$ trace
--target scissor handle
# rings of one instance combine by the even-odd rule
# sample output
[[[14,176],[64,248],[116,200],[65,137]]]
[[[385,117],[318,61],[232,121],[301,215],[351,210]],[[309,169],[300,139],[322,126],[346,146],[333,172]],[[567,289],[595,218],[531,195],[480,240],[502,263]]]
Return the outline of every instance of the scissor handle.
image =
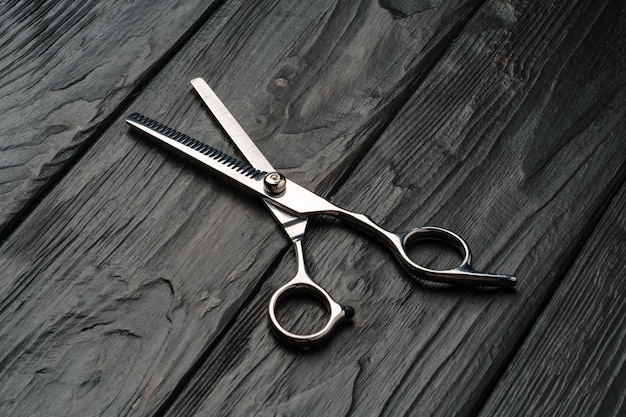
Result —
[[[467,243],[457,234],[444,228],[428,226],[415,228],[409,231],[394,234],[401,240],[399,244],[394,245],[394,252],[404,267],[413,274],[432,281],[456,284],[479,286],[510,287],[516,285],[516,278],[510,275],[481,272],[475,270],[470,266],[471,254]],[[408,257],[407,249],[411,244],[421,240],[436,240],[452,246],[459,251],[463,258],[460,264],[454,268],[439,270],[425,267],[416,263]]]
[[[290,281],[276,290],[270,300],[269,311],[270,327],[277,338],[287,345],[299,348],[310,348],[325,342],[336,328],[354,315],[354,308],[347,306],[343,306],[336,302],[329,294],[310,277],[305,265],[301,241],[295,239],[294,246],[296,251],[298,264],[298,271],[295,277]],[[328,321],[321,330],[310,334],[297,334],[286,330],[277,318],[277,309],[281,302],[292,296],[302,294],[311,296],[322,302],[328,313]]]
[[[365,231],[377,237],[390,248],[402,265],[414,276],[436,282],[476,286],[509,287],[515,286],[517,281],[515,277],[510,275],[474,271],[470,264],[471,256],[468,245],[460,236],[449,230],[438,227],[418,227],[409,231],[396,233],[387,231],[378,225],[365,215],[342,210],[333,214],[347,221]],[[436,240],[452,246],[460,252],[463,258],[460,264],[454,268],[441,270],[429,268],[418,264],[409,257],[407,249],[410,244],[422,240]]]
[[[281,341],[289,346],[301,348],[309,348],[324,343],[331,335],[335,328],[354,315],[354,311],[351,307],[343,306],[333,300],[325,290],[309,278],[297,276],[295,278],[278,289],[273,295],[270,301],[269,308],[270,326],[276,337]],[[322,302],[327,310],[328,316],[328,320],[322,329],[314,333],[308,334],[297,334],[289,331],[283,327],[277,317],[277,309],[282,300],[297,294],[303,294],[313,296]]]

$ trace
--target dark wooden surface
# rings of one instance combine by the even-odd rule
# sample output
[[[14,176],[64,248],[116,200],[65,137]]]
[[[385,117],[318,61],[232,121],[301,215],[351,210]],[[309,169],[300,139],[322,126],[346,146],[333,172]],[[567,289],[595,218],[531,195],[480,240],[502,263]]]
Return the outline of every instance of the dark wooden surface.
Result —
[[[626,392],[624,388],[626,369],[624,354],[626,350],[626,312],[625,281],[619,278],[626,276],[626,264],[623,258],[626,251],[626,187],[622,187],[573,266],[564,279],[489,399],[480,415],[488,416],[497,415],[519,416],[536,415],[567,416],[626,416]]]
[[[3,1],[0,5],[0,43],[2,47],[0,58],[0,118],[2,129],[0,133],[0,239],[4,237],[58,178],[85,148],[99,138],[115,114],[126,108],[131,98],[170,57],[206,18],[219,1],[174,1],[158,4],[148,0],[111,4],[107,2],[92,0],[88,1]]]
[[[132,3],[123,6],[94,2],[83,9],[71,2],[28,8],[26,2],[7,3],[1,19],[6,48],[2,76],[4,134],[1,163],[3,245],[0,249],[0,415],[122,415],[145,416],[184,415],[622,415],[624,411],[624,198],[626,171],[625,7],[621,1],[475,1],[251,2],[229,1],[180,7]],[[475,267],[517,274],[520,281],[516,291],[470,290],[410,280],[382,246],[335,222],[317,221],[310,227],[305,248],[314,277],[340,301],[355,307],[357,316],[323,348],[305,353],[284,348],[270,335],[265,314],[270,294],[296,271],[289,245],[261,203],[126,130],[123,117],[137,110],[234,154],[234,150],[190,89],[189,79],[204,76],[273,164],[293,179],[351,210],[363,211],[391,230],[429,224],[454,229],[471,244]],[[290,304],[281,312],[297,326],[320,320],[316,306]],[[455,261],[428,246],[415,255],[434,265]]]

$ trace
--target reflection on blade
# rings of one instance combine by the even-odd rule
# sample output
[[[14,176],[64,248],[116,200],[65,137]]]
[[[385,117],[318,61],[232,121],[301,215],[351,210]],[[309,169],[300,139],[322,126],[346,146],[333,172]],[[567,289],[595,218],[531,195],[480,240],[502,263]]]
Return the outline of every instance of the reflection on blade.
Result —
[[[253,191],[262,193],[263,188],[262,181],[268,172],[258,170],[250,165],[189,136],[177,131],[138,113],[133,113],[127,117],[126,122],[130,125],[146,133],[156,140],[173,148],[197,161],[230,178],[249,188]]]
[[[201,78],[196,78],[191,81],[192,85],[211,112],[231,139],[236,145],[248,162],[261,169],[271,172],[275,170],[230,112],[206,82]]]
[[[196,78],[191,81],[192,85],[224,130],[235,144],[246,159],[257,167],[270,172],[275,170],[230,112],[206,82],[201,78]],[[297,240],[302,239],[306,228],[307,220],[303,217],[298,217],[288,213],[271,204],[268,200],[263,200],[274,217],[283,227],[288,236],[293,240]]]

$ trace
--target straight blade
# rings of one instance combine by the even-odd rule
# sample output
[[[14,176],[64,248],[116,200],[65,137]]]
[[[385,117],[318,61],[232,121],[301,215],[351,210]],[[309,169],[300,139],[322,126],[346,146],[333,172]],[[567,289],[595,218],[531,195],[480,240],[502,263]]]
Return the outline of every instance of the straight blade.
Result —
[[[210,87],[202,78],[197,78],[190,81],[197,92],[224,130],[239,149],[249,163],[259,169],[269,172],[276,171],[270,163],[264,156],[230,112]]]
[[[245,157],[249,163],[260,169],[270,172],[274,172],[275,170],[230,112],[206,82],[203,78],[196,78],[190,81],[196,91],[227,134]],[[263,200],[274,217],[283,227],[286,233],[293,241],[298,240],[303,238],[307,223],[307,218],[297,217],[290,214],[272,204],[267,200]]]

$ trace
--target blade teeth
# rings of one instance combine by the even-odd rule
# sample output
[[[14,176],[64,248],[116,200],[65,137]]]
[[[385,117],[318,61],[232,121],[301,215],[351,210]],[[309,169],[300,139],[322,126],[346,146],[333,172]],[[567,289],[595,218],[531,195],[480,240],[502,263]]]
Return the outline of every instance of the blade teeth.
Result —
[[[225,153],[174,129],[153,120],[148,117],[135,112],[129,115],[126,119],[139,123],[166,136],[171,139],[191,148],[220,162],[238,172],[253,179],[258,180],[264,177],[268,173],[258,170],[246,163],[226,154]]]

